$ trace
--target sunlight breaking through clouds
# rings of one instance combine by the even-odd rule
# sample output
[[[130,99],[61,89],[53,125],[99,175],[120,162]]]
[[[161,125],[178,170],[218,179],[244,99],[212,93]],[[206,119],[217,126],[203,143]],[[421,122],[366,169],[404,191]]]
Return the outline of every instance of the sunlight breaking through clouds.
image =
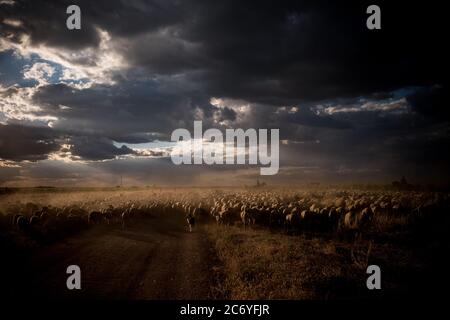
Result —
[[[36,115],[42,110],[41,107],[33,103],[31,98],[36,91],[36,87],[19,87],[15,86],[7,88],[3,87],[0,83],[0,115],[4,120],[0,122],[4,124],[9,120],[15,120],[35,122],[41,123],[43,125],[47,125],[51,122],[59,119],[57,117],[49,115]]]
[[[441,66],[448,56],[439,43],[428,41],[438,30],[428,25],[419,26],[429,31],[419,47],[413,32],[403,33],[404,40],[386,35],[368,42],[364,33],[355,32],[352,8],[329,4],[325,7],[313,3],[306,8],[303,2],[285,4],[258,3],[258,11],[251,3],[227,2],[220,6],[209,2],[185,1],[130,2],[124,1],[79,1],[82,11],[82,30],[73,31],[65,28],[66,7],[64,2],[15,0],[0,0],[0,129],[0,161],[28,166],[24,176],[40,170],[55,170],[55,182],[61,166],[71,170],[81,163],[98,168],[112,175],[120,168],[140,180],[144,171],[172,174],[173,166],[165,166],[171,150],[186,148],[187,141],[165,146],[172,131],[180,127],[191,131],[194,120],[201,120],[207,129],[280,129],[280,175],[284,168],[318,167],[316,179],[366,178],[357,172],[378,169],[382,172],[373,175],[375,180],[389,179],[400,173],[411,177],[440,180],[448,178],[450,112],[447,106],[448,96]],[[223,143],[205,142],[205,147],[219,152],[226,147]],[[186,169],[186,179],[196,174],[195,169]],[[329,27],[333,25],[333,39],[329,42]],[[209,172],[226,170],[217,166]],[[311,172],[302,170],[305,180]]]
[[[33,45],[29,36],[23,34],[18,44],[6,38],[0,38],[0,51],[14,50],[14,53],[19,57],[25,59],[30,59],[32,54],[36,54],[40,58],[60,65],[64,68],[62,80],[73,80],[88,79],[87,84],[81,85],[84,89],[95,84],[102,84],[113,85],[115,82],[113,78],[114,73],[127,67],[123,58],[114,47],[114,43],[111,37],[107,31],[96,28],[100,40],[98,48],[93,48],[89,47],[78,51],[51,47],[44,45]],[[73,83],[74,86],[80,86],[79,84]]]
[[[365,102],[358,106],[356,105],[340,105],[323,108],[323,111],[327,114],[332,115],[336,113],[368,112],[387,112],[406,113],[409,109],[409,105],[405,97],[400,99],[384,102],[369,101]]]
[[[29,67],[25,70],[23,72],[24,79],[29,79],[36,80],[40,86],[41,85],[48,84],[49,82],[48,81],[50,77],[54,74],[55,70],[52,66],[47,63],[46,63],[38,62],[40,63],[36,63],[31,67]]]

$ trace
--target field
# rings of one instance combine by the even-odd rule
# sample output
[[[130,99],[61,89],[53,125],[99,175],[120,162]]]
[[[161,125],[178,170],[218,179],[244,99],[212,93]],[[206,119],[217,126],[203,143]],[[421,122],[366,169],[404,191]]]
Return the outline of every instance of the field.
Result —
[[[1,265],[1,281],[8,298],[135,299],[368,299],[419,297],[431,297],[438,294],[438,288],[445,286],[445,257],[449,248],[447,238],[449,223],[449,195],[441,192],[338,189],[282,189],[256,188],[229,188],[57,189],[25,189],[0,195]],[[381,268],[381,290],[367,290],[367,266],[376,264]],[[81,270],[81,290],[67,290],[66,285],[68,265],[78,265]],[[188,213],[194,215],[196,222],[193,232],[189,232],[185,217]]]

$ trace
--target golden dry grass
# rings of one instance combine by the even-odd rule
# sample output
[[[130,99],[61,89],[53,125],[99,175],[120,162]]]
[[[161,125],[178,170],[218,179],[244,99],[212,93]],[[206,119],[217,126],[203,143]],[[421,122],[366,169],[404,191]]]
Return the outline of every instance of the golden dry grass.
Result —
[[[204,228],[216,248],[217,254],[223,265],[222,278],[218,290],[231,299],[341,299],[370,297],[379,294],[367,291],[366,282],[367,277],[366,270],[368,264],[377,263],[384,269],[395,270],[395,274],[387,273],[383,280],[384,288],[388,291],[387,295],[396,295],[406,279],[395,276],[406,270],[407,273],[419,271],[410,270],[417,267],[414,263],[414,258],[410,250],[389,245],[379,244],[363,240],[351,243],[332,238],[328,239],[319,237],[291,236],[262,229],[252,230],[245,230],[241,227],[235,226],[228,227],[213,225],[209,225]]]

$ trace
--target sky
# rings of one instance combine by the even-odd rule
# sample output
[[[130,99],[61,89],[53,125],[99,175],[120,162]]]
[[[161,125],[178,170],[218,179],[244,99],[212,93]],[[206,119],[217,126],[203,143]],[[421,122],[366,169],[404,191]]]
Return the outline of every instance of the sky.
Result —
[[[430,1],[420,4],[377,1],[381,9],[381,30],[368,30],[366,25],[368,1],[338,3],[326,1],[247,1],[148,0],[43,1],[0,0],[0,186],[114,186],[122,182],[126,185],[252,185],[259,179],[269,184],[336,183],[389,183],[404,176],[413,183],[448,183],[450,176],[450,110],[448,105],[447,70],[448,53],[445,11],[440,3]],[[259,176],[259,166],[175,165],[170,160],[171,132],[178,128],[193,129],[194,120],[202,120],[203,128],[234,129],[280,129],[280,170],[275,176]],[[81,30],[68,30],[66,8],[73,3],[81,8]]]

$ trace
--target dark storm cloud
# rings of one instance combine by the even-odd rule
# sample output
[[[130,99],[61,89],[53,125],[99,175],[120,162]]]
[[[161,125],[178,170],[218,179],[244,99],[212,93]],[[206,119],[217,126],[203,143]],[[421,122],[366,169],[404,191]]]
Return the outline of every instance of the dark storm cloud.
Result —
[[[257,5],[250,2],[228,1],[224,3],[201,2],[201,6],[193,3],[192,15],[196,18],[187,21],[180,30],[181,37],[195,43],[201,43],[203,52],[212,62],[204,66],[203,78],[206,88],[212,95],[238,98],[272,104],[296,103],[300,100],[317,100],[342,96],[354,96],[392,90],[406,85],[419,84],[428,85],[443,81],[444,73],[441,68],[446,50],[438,34],[442,35],[444,22],[437,17],[428,23],[415,24],[410,22],[411,15],[426,17],[429,9],[410,4],[397,7],[383,3],[383,30],[377,33],[369,31],[365,26],[367,4],[363,2],[353,6],[335,3],[304,1],[290,1],[278,3],[259,1]]]
[[[163,74],[174,74],[189,71],[193,71],[204,68],[209,62],[203,51],[205,45],[192,43],[186,41],[178,37],[175,30],[168,30],[164,32],[147,34],[137,37],[127,45],[123,53],[126,57],[128,62],[134,66],[146,68],[148,72]]]
[[[292,123],[300,125],[305,125],[315,127],[322,127],[340,129],[348,129],[352,127],[352,123],[348,121],[342,120],[337,119],[327,115],[320,115],[315,114],[313,110],[310,108],[303,107],[305,108],[300,108],[295,112],[283,111],[279,113],[279,120],[282,124],[284,122],[288,123]]]
[[[71,154],[87,160],[103,160],[137,153],[125,146],[118,149],[113,142],[142,143],[158,139],[167,140],[172,130],[181,127],[192,129],[193,119],[202,119],[205,127],[223,127],[216,122],[228,122],[232,127],[255,128],[280,128],[280,138],[289,142],[281,148],[282,165],[316,167],[322,177],[338,174],[382,171],[383,176],[394,175],[404,170],[411,174],[417,168],[434,164],[433,172],[440,172],[443,178],[450,175],[444,163],[450,161],[448,131],[450,118],[445,70],[448,50],[444,44],[446,11],[433,4],[378,2],[382,10],[382,30],[370,31],[365,27],[367,6],[372,2],[362,1],[353,5],[320,1],[182,1],[137,1],[17,1],[14,5],[2,6],[0,12],[0,35],[18,43],[21,35],[30,35],[31,43],[76,52],[83,48],[99,49],[100,37],[96,28],[109,32],[112,44],[108,49],[121,54],[125,67],[112,73],[115,84],[94,84],[88,88],[82,89],[59,83],[46,84],[36,88],[32,100],[41,109],[30,112],[35,115],[57,117],[52,129],[27,128],[19,130],[10,125],[1,127],[0,138],[5,143],[1,149],[0,158],[12,160],[43,159],[60,146],[55,140],[63,133],[72,147]],[[82,30],[73,33],[65,28],[66,6],[77,3],[82,9]],[[119,162],[123,171],[144,171],[144,164],[139,160],[119,160],[97,164],[113,174]],[[211,97],[235,99],[249,105],[243,115],[232,104],[219,107],[210,103]],[[150,162],[155,168],[145,167],[148,172],[173,170],[167,163]],[[98,60],[82,56],[74,58],[76,63],[95,66]],[[10,138],[16,135],[28,148],[19,149]],[[19,89],[12,87],[2,93],[5,98],[18,94]],[[383,110],[383,104],[393,103],[405,97],[404,108],[389,105]],[[22,25],[15,26],[5,23],[5,19],[20,20]],[[182,170],[185,181],[197,169]],[[336,112],[324,112],[327,107],[336,108]]]
[[[126,143],[131,144],[137,144],[149,142],[159,139],[163,137],[161,134],[143,133],[136,133],[132,134],[115,136],[110,136],[111,140],[118,142]]]
[[[156,73],[178,73],[197,70],[202,72],[193,77],[209,95],[231,97],[272,104],[294,103],[304,99],[314,100],[384,92],[410,85],[432,85],[443,82],[445,74],[441,65],[448,52],[443,43],[444,19],[438,19],[444,15],[432,6],[379,3],[383,10],[383,29],[375,32],[365,28],[366,8],[371,3],[360,2],[353,5],[315,1],[282,1],[275,4],[271,1],[246,2],[238,1],[215,2],[214,1],[187,1],[51,1],[18,1],[14,6],[2,6],[2,18],[21,19],[23,26],[19,31],[5,30],[12,33],[22,32],[31,36],[33,42],[72,49],[99,45],[95,26],[107,31],[115,38],[125,38],[126,45],[123,51],[128,62]],[[65,28],[66,8],[69,3],[82,7],[83,29],[72,33]],[[423,16],[421,23],[413,23],[412,17]]]
[[[22,21],[22,26],[14,27],[2,24],[2,35],[13,34],[17,41],[21,34],[29,35],[33,43],[66,48],[76,50],[88,47],[96,47],[99,43],[99,38],[95,28],[101,27],[116,35],[129,36],[158,28],[175,22],[180,18],[176,3],[169,1],[117,1],[101,0],[97,1],[81,0],[63,0],[59,1],[43,0],[34,1],[18,0],[12,5],[3,5],[0,14],[0,20],[9,19],[17,19]],[[78,5],[81,9],[82,15],[82,28],[74,33],[66,28],[66,20],[68,16],[65,9],[72,4]]]
[[[448,163],[450,159],[450,124],[446,120],[430,122],[430,119],[410,110],[403,100],[387,103],[383,101],[375,101],[378,108],[362,108],[368,104],[359,105],[352,101],[341,107],[352,111],[335,113],[331,115],[334,121],[344,121],[351,124],[351,128],[344,129],[330,126],[316,127],[309,125],[287,126],[281,133],[281,139],[288,139],[288,145],[281,145],[280,153],[281,157],[280,162],[282,167],[296,166],[305,167],[315,167],[315,173],[310,175],[311,180],[315,177],[328,176],[328,180],[362,181],[371,175],[374,180],[385,181],[389,176],[398,178],[403,175],[415,182],[424,181],[438,181],[445,184],[449,176]],[[394,107],[388,110],[382,107]]]
[[[0,158],[8,160],[21,161],[25,160],[34,161],[47,159],[49,153],[59,150],[59,144],[57,141],[59,135],[49,128],[45,127],[33,127],[17,125],[16,124],[8,125],[0,124]]]
[[[70,135],[66,133],[46,127],[39,127],[27,126],[16,124],[0,124],[0,159],[16,161],[21,161],[25,160],[32,161],[43,160],[47,159],[50,153],[59,151],[64,152],[68,152],[77,159],[86,160],[100,160],[111,159],[121,155],[135,155],[138,153],[124,145],[119,148],[114,145],[112,140],[106,138],[93,135],[89,136]],[[63,144],[70,146],[70,149],[63,148]],[[152,155],[158,156],[157,153]]]
[[[50,85],[42,87],[36,92],[33,99],[43,107],[39,113],[52,115],[61,118],[55,125],[56,127],[77,132],[97,133],[119,139],[137,134],[143,137],[143,133],[154,132],[167,136],[175,127],[184,126],[193,119],[193,108],[189,98],[176,92],[164,91],[156,83],[148,82],[139,84],[135,82],[131,83],[127,82],[116,86],[97,86],[87,89],[77,90],[63,84]],[[148,133],[146,139],[153,138]]]
[[[96,46],[99,41],[99,37],[95,31],[94,26],[87,17],[82,29],[76,33],[71,33],[65,26],[65,20],[67,19],[66,8],[73,2],[69,1],[15,1],[14,5],[1,5],[0,20],[9,19],[17,20],[21,21],[21,25],[16,27],[10,26],[2,22],[1,36],[9,36],[13,35],[15,41],[20,42],[20,35],[29,35],[33,44],[41,44],[59,47],[64,47],[72,49],[80,49],[87,46]]]
[[[442,86],[437,85],[431,87],[418,89],[412,94],[406,97],[411,105],[413,110],[427,117],[439,122],[446,121],[450,121],[449,93],[447,89]]]
[[[236,119],[236,112],[232,109],[225,106],[225,107],[219,110],[218,113],[219,113],[218,117],[218,121],[230,120],[233,121]]]
[[[134,154],[135,152],[131,149],[123,145],[122,147],[118,148],[114,146],[111,140],[105,138],[93,137],[81,137],[75,136],[70,138],[68,142],[72,145],[71,152],[73,156],[77,156],[84,160],[99,160],[112,159],[120,155],[125,155]]]

